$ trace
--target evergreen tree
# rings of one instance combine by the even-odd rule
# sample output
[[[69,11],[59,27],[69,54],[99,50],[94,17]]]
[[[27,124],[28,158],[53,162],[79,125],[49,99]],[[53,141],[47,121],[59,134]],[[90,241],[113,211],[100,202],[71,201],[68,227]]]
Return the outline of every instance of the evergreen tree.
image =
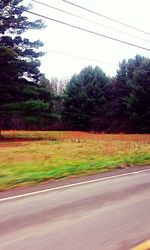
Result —
[[[125,98],[126,112],[128,114],[130,122],[130,127],[132,131],[140,133],[149,133],[150,131],[150,59],[144,57],[138,56],[137,55],[134,59],[130,59],[127,66],[128,72],[128,82],[127,82],[130,92],[129,90],[129,95]]]
[[[94,68],[90,66],[82,70],[78,75],[74,75],[71,79],[66,88],[65,94],[64,105],[63,116],[64,120],[71,124],[74,129],[82,129],[86,130],[93,129],[97,129],[97,126],[100,126],[100,121],[102,120],[103,110],[103,105],[105,101],[105,87],[110,82],[108,78],[102,70],[98,67]]]
[[[34,22],[30,22],[26,16],[25,12],[30,6],[26,7],[22,5],[22,0],[4,0],[0,2],[0,11],[1,15],[0,26],[0,70],[1,68],[0,77],[0,106],[1,120],[6,123],[4,124],[6,128],[10,128],[13,126],[10,122],[15,116],[17,120],[21,116],[25,121],[30,121],[35,124],[36,120],[39,121],[39,118],[35,119],[35,117],[43,114],[47,111],[49,115],[52,110],[52,97],[50,93],[44,87],[40,87],[38,83],[42,75],[39,70],[40,62],[38,58],[44,54],[37,50],[44,45],[39,40],[32,42],[28,39],[20,37],[22,33],[29,29],[40,29],[44,27],[42,20],[35,20]],[[38,110],[38,113],[33,111]],[[40,106],[42,108],[40,113]],[[24,111],[28,109],[28,112]],[[28,114],[30,117],[28,120]],[[36,107],[36,103],[37,105],[37,110]],[[33,116],[33,119],[30,118]],[[44,113],[42,112],[44,109]],[[9,120],[8,124],[7,120]],[[37,121],[36,125],[38,125]]]
[[[142,57],[138,55],[134,59],[130,59],[127,61],[123,60],[117,73],[117,75],[112,81],[109,91],[109,102],[108,107],[110,107],[108,114],[112,122],[112,126],[109,130],[116,132],[150,132],[150,97],[149,99],[150,93],[150,59]]]
[[[127,84],[128,79],[127,76],[127,65],[126,60],[123,60],[119,65],[119,69],[117,72],[117,76],[111,79],[111,84],[107,86],[106,95],[107,93],[107,101],[105,109],[106,109],[106,116],[108,121],[109,119],[108,131],[112,132],[127,132],[129,127],[129,121],[128,116],[126,112],[126,106],[124,102],[124,99],[128,96],[129,92],[129,88]]]

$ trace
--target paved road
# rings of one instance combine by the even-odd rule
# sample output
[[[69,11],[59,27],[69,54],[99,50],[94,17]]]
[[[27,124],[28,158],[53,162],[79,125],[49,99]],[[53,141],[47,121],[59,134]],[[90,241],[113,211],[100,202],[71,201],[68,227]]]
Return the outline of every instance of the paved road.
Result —
[[[92,183],[88,183],[83,185],[79,185],[39,194],[0,202],[0,249],[3,250],[127,250],[137,244],[150,238],[150,171],[146,172],[99,181]]]

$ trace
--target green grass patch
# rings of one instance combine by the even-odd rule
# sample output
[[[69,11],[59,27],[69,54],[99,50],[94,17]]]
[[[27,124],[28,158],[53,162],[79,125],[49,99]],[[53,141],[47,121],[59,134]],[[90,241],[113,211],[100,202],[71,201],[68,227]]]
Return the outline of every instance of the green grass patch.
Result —
[[[112,170],[119,167],[125,168],[124,167],[132,165],[146,165],[150,164],[150,136],[146,135],[120,135],[120,140],[118,135],[103,135],[99,138],[95,137],[88,138],[83,137],[70,139],[67,132],[67,138],[63,137],[65,132],[58,133],[54,132],[55,136],[59,140],[48,140],[30,141],[0,141],[0,190],[6,190],[12,188],[34,185],[43,181],[54,179],[58,179],[71,176],[77,176]],[[46,136],[49,132],[45,132]]]

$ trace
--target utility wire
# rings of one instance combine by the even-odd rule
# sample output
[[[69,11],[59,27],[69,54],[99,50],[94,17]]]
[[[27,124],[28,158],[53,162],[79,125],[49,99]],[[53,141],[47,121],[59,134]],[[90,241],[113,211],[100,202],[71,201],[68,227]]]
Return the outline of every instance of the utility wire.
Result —
[[[72,2],[65,0],[61,0],[64,2],[79,8],[89,12],[97,15],[109,20],[114,21],[112,22],[118,23],[122,25],[135,30],[143,33],[147,35],[150,35],[150,33],[146,31],[144,31],[136,27],[132,26],[120,21],[104,15],[95,11],[89,9],[82,6],[76,4]]]
[[[81,16],[75,14],[61,9],[48,4],[44,3],[41,2],[36,0],[31,0],[36,3],[47,7],[61,12],[72,16],[76,17],[80,19],[85,20],[89,22],[93,23],[97,25],[102,26],[109,29],[113,30],[126,35],[136,38],[143,41],[148,42],[150,43],[150,40],[145,39],[135,35],[125,32],[115,28],[111,27],[107,25],[102,24],[98,22],[92,20]]]
[[[105,64],[111,66],[115,66],[115,64],[110,63],[102,61],[101,61],[97,59],[92,58],[84,57],[70,53],[60,51],[56,50],[52,50],[48,49],[49,52],[50,50],[50,52],[59,54],[63,55],[68,56],[79,59],[79,60],[83,60],[90,61],[88,60],[95,62]]]
[[[28,10],[25,11],[36,16],[47,19],[48,20],[62,24],[66,26],[70,26],[69,27],[77,29],[91,34],[103,37],[114,41],[128,45],[134,47],[142,49],[148,51],[150,51],[150,49],[145,47],[140,46],[132,43],[121,40],[113,37],[102,34],[94,31],[83,28],[75,25],[64,22],[53,18],[48,17],[44,15],[42,15],[38,13],[33,12]]]

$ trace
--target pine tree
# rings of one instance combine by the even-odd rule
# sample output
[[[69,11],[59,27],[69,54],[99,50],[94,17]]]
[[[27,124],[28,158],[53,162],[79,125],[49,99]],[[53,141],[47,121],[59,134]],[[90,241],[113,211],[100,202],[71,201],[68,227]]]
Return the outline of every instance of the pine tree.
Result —
[[[83,69],[78,75],[74,75],[71,79],[66,88],[64,104],[63,117],[69,124],[71,124],[74,129],[97,130],[101,129],[100,124],[103,118],[103,106],[105,102],[105,88],[109,81],[109,79],[102,70],[98,67],[94,68],[90,66]]]
[[[22,3],[22,0],[4,0],[0,2],[0,12],[1,16],[0,23],[0,70],[1,68],[0,77],[0,109],[2,119],[6,128],[10,128],[13,126],[10,122],[10,120],[15,120],[21,119],[33,121],[31,124],[39,120],[34,118],[38,115],[36,111],[35,113],[36,107],[36,102],[37,104],[38,110],[41,105],[41,109],[45,111],[39,113],[42,120],[42,114],[45,115],[47,109],[47,112],[51,112],[52,108],[51,94],[45,89],[40,87],[38,83],[42,75],[39,70],[40,62],[39,58],[44,54],[38,51],[39,48],[43,46],[42,42],[38,40],[33,42],[26,38],[22,38],[22,33],[30,29],[32,30],[44,28],[44,23],[40,20],[35,20],[34,22],[30,22],[26,16],[26,11],[30,6],[25,7]],[[30,113],[30,120],[28,117]],[[28,109],[28,112],[24,111]],[[35,124],[38,125],[38,122]],[[32,115],[33,119],[31,119]]]

